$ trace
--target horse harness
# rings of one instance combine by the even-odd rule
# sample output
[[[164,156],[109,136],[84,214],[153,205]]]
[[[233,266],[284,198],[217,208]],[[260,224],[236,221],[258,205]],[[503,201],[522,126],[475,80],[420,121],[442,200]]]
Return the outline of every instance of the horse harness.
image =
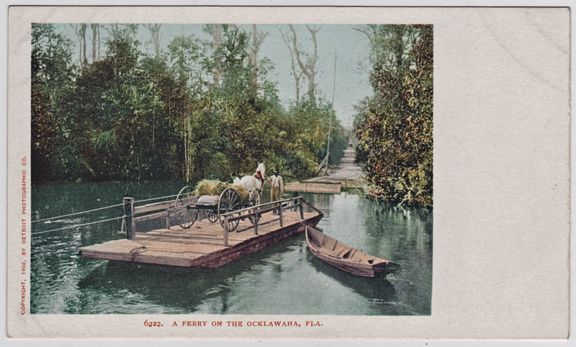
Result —
[[[261,172],[262,171],[257,171],[254,175],[254,177],[258,179],[261,183],[261,187],[265,186],[264,185],[265,180],[262,175]],[[263,191],[262,190],[261,188],[255,188],[257,189],[259,194]]]

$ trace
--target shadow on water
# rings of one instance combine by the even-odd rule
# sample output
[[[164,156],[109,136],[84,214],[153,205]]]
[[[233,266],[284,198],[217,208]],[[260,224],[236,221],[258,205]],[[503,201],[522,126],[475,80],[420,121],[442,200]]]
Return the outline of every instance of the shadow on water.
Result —
[[[317,271],[328,276],[342,285],[351,289],[358,294],[359,294],[368,299],[377,299],[392,302],[397,300],[396,293],[394,286],[391,282],[383,278],[367,278],[355,276],[335,268],[321,261],[308,251],[307,254],[307,262]]]
[[[202,305],[211,300],[216,301],[209,309],[211,313],[225,314],[229,312],[235,298],[232,294],[235,285],[242,282],[245,273],[258,273],[265,267],[272,267],[274,275],[277,281],[285,270],[282,263],[277,261],[279,254],[293,252],[295,248],[305,248],[302,239],[291,240],[260,253],[252,255],[240,261],[216,269],[195,269],[167,267],[162,266],[116,262],[108,262],[96,268],[79,281],[78,286],[79,290],[89,290],[113,294],[120,292],[141,296],[149,302],[168,308],[170,313],[200,313]],[[383,278],[364,278],[351,275],[322,262],[306,250],[304,256],[306,268],[314,273],[325,276],[365,298],[367,302],[386,307],[386,313],[394,315],[408,315],[413,314],[410,309],[399,303],[393,283]],[[107,307],[105,313],[125,313],[122,308]],[[307,279],[314,282],[314,275]],[[140,313],[133,309],[128,313]],[[84,313],[93,313],[92,309]],[[325,296],[330,293],[320,293]]]
[[[273,273],[281,275],[282,271],[282,264],[273,260],[281,254],[292,252],[296,244],[303,243],[298,239],[291,239],[284,242],[221,267],[211,269],[193,268],[182,268],[156,265],[116,262],[110,261],[95,269],[78,282],[79,290],[92,290],[100,292],[116,293],[122,291],[141,296],[147,300],[163,307],[169,307],[170,313],[201,313],[201,305],[211,300],[215,300],[219,303],[209,308],[210,313],[217,313],[222,314],[229,313],[230,295],[238,282],[243,282],[246,274],[261,272],[263,267],[272,267]],[[130,313],[142,313],[133,309]],[[109,313],[118,313],[112,309]]]
[[[243,269],[235,269],[231,267],[226,267],[215,271],[204,269],[185,269],[169,268],[152,265],[140,265],[116,262],[108,262],[90,273],[77,284],[80,290],[88,289],[113,293],[120,290],[141,296],[156,304],[169,307],[180,312],[194,312],[203,301],[212,297],[221,297],[224,302],[230,289],[229,283],[234,282],[234,278],[241,273]],[[222,313],[226,313],[226,307],[224,303]]]

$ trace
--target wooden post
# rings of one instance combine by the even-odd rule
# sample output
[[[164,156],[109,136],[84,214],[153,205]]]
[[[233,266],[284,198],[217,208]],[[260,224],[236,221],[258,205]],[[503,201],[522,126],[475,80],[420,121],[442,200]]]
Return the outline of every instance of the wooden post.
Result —
[[[131,218],[131,239],[135,236],[136,230],[135,210],[134,202],[134,198],[131,198],[130,202]]]
[[[279,204],[279,212],[278,210],[279,216],[279,221],[280,227],[283,227],[283,204],[281,201]]]
[[[299,207],[299,211],[301,219],[305,218],[304,217],[304,213],[303,208],[302,199],[298,199]]]
[[[258,229],[259,219],[257,217],[257,210],[255,209],[250,213],[253,213],[253,217],[256,222],[254,225],[254,234],[257,235],[258,235]]]
[[[166,229],[170,229],[171,225],[170,224],[170,208],[169,208],[165,211],[167,211],[167,214],[165,218],[165,223]]]
[[[124,218],[126,229],[126,235],[127,239],[131,239],[134,237],[135,229],[134,206],[134,197],[123,197],[124,211]]]
[[[228,247],[228,231],[229,225],[228,221],[228,217],[227,214],[224,218],[224,247]]]

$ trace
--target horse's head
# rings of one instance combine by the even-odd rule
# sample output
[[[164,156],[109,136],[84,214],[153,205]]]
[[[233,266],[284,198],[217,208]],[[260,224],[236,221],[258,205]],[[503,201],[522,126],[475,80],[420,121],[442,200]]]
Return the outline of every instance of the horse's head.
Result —
[[[255,176],[261,180],[263,183],[266,178],[265,171],[265,167],[264,163],[259,163],[256,169],[256,171]]]
[[[256,172],[261,172],[262,177],[264,178],[266,177],[265,174],[265,167],[264,163],[259,163],[257,167]]]

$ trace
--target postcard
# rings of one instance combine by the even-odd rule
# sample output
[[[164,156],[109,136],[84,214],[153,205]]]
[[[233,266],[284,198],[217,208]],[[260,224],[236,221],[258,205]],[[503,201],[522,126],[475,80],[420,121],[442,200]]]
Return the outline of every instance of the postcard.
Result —
[[[418,338],[491,338],[566,339],[569,333],[570,17],[569,8],[295,7],[133,7],[13,6],[9,8],[8,91],[7,335],[11,338],[247,338],[251,339]]]

